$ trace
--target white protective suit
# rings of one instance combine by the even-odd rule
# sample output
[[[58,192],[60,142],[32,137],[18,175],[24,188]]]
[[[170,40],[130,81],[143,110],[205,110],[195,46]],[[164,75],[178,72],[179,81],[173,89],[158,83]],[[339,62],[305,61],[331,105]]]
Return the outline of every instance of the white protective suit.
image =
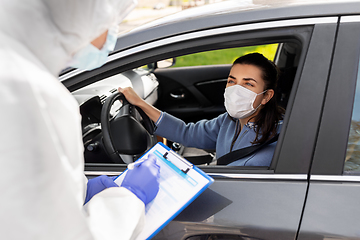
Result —
[[[86,179],[83,172],[84,167],[82,137],[78,104],[68,91],[59,81],[57,76],[71,58],[74,53],[108,29],[124,9],[129,0],[0,0],[0,117],[1,135],[0,144],[0,227],[1,239],[53,240],[82,239],[134,239],[144,223],[144,203],[125,188],[109,188],[96,195],[83,207],[86,189]]]

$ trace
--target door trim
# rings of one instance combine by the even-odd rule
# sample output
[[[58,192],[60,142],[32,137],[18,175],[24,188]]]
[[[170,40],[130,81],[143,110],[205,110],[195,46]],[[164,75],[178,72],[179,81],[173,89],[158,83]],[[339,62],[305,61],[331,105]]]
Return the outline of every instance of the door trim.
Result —
[[[321,17],[311,18],[297,19],[265,22],[249,24],[212,29],[189,33],[167,38],[159,40],[145,44],[123,51],[117,53],[109,56],[106,63],[111,62],[117,59],[121,58],[151,49],[164,46],[165,45],[180,42],[187,40],[200,38],[237,32],[274,28],[294,26],[312,25],[319,24],[337,23],[338,17]],[[60,81],[63,81],[67,79],[75,76],[86,71],[77,69],[59,77]]]

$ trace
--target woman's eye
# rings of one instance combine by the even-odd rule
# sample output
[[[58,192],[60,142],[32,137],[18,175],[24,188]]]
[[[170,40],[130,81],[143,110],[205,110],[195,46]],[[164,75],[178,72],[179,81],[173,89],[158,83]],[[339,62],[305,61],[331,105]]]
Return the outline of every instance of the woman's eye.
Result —
[[[246,83],[247,86],[249,86],[253,87],[254,86],[250,83]]]
[[[233,83],[235,82],[231,79],[230,79],[226,82],[229,83]]]

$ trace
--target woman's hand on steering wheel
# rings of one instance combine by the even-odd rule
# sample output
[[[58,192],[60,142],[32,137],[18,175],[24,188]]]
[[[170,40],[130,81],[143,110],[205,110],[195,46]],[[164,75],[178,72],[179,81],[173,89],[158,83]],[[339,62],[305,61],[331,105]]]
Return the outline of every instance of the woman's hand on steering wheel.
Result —
[[[137,93],[131,87],[123,88],[119,87],[118,90],[119,92],[123,94],[129,103],[137,107],[142,109],[145,113],[154,123],[157,122],[161,114],[160,110],[149,104],[137,95]]]
[[[138,95],[134,90],[133,88],[129,87],[123,88],[119,87],[118,90],[118,91],[124,95],[127,101],[131,104],[135,106],[139,106],[144,100],[138,96]]]

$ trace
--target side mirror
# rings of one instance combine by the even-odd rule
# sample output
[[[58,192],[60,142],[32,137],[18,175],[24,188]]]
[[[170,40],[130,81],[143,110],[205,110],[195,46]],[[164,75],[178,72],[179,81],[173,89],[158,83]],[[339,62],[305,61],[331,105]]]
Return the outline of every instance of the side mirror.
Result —
[[[149,63],[151,64],[147,64],[146,68],[147,66],[147,70],[148,69],[151,71],[155,70],[156,66],[156,64],[154,63]]]
[[[167,68],[175,65],[176,61],[176,59],[175,58],[172,58],[163,60],[157,62],[157,67],[160,68]]]

